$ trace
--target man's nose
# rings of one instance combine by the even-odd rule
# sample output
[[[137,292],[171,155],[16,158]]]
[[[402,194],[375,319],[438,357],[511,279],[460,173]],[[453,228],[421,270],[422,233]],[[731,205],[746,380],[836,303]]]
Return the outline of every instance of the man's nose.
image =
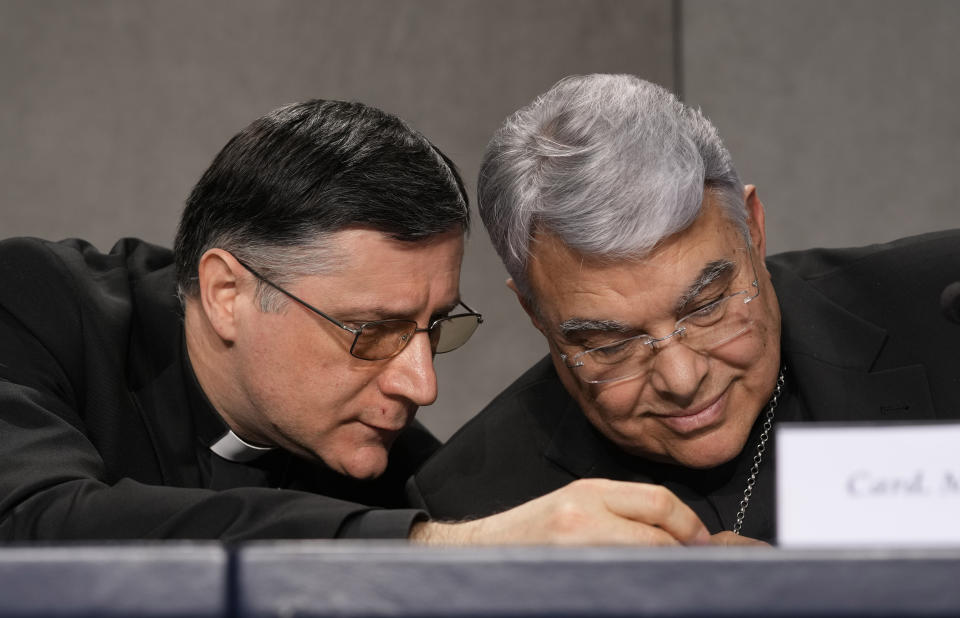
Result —
[[[709,369],[709,362],[706,356],[692,350],[683,344],[682,340],[672,340],[667,346],[659,348],[654,354],[652,361],[653,365],[649,380],[651,385],[661,397],[681,405],[686,405],[693,402]]]
[[[433,361],[434,357],[428,332],[419,331],[413,335],[409,343],[399,354],[388,361],[388,365],[381,377],[381,389],[384,394],[406,398],[418,406],[430,405],[435,401],[438,393],[437,378]]]

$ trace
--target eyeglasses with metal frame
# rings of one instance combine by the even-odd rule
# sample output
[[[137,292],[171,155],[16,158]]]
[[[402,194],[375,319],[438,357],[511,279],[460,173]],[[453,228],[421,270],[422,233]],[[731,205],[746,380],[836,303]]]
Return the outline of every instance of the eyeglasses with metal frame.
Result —
[[[238,258],[233,256],[239,264],[252,274],[255,278],[354,336],[348,352],[353,356],[362,360],[373,361],[385,360],[398,355],[406,348],[416,334],[422,332],[427,332],[433,354],[439,354],[455,350],[467,342],[483,320],[482,315],[474,311],[461,300],[458,304],[466,308],[466,312],[435,319],[425,328],[419,328],[417,321],[402,319],[388,319],[365,322],[353,327],[334,318],[278,285]]]
[[[647,373],[658,350],[674,339],[696,352],[709,353],[750,330],[753,322],[747,305],[761,294],[756,269],[750,249],[739,249],[748,253],[753,272],[752,291],[748,288],[721,296],[685,315],[676,322],[672,332],[662,337],[657,338],[642,334],[622,339],[570,355],[564,353],[559,356],[580,380],[592,384],[606,384],[640,377]],[[735,285],[742,277],[738,271],[730,285]]]

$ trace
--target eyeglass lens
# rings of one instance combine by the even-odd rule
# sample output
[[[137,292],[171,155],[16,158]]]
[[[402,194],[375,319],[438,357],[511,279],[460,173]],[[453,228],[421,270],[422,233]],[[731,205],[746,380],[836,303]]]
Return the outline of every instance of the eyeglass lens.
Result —
[[[641,336],[615,343],[583,353],[577,357],[576,370],[582,380],[593,383],[605,383],[632,378],[645,374],[649,369],[651,360],[658,346],[666,345],[668,341],[652,344],[649,338]],[[694,315],[678,324],[680,341],[676,343],[698,352],[710,352],[747,332],[752,326],[748,306],[742,301],[746,296],[745,291],[720,299],[710,310],[713,314],[709,319]]]
[[[396,355],[404,349],[417,330],[416,322],[405,320],[386,320],[364,324],[354,343],[351,353],[355,356],[368,360],[382,360]],[[481,321],[477,315],[460,315],[441,319],[433,323],[428,333],[433,353],[445,353],[460,347],[472,336]]]
[[[741,289],[701,308],[677,321],[675,331],[659,340],[643,335],[619,341],[574,355],[571,366],[582,380],[591,383],[605,383],[640,377],[649,370],[653,356],[658,349],[672,343],[673,338],[680,339],[677,343],[698,352],[711,352],[749,331],[753,324],[747,299],[752,300],[751,289]],[[743,268],[736,278],[746,286],[748,281],[747,277],[755,277],[754,269]]]
[[[461,347],[473,335],[481,320],[475,315],[462,315],[442,319],[436,323],[430,333],[435,353],[445,353]]]

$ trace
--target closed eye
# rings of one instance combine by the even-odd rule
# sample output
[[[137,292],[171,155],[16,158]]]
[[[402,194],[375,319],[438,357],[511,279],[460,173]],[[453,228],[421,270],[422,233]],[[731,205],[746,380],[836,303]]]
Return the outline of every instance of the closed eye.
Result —
[[[630,346],[630,342],[624,341],[597,348],[593,349],[592,353],[597,355],[608,356],[616,356],[621,354]]]
[[[591,362],[601,365],[615,365],[625,361],[638,353],[638,346],[643,346],[649,341],[649,337],[644,335],[640,335],[618,341],[596,348],[586,350],[578,355],[585,359],[589,358]]]
[[[703,304],[689,312],[685,317],[688,317],[693,315],[704,316],[709,315],[719,309],[725,297],[717,297]]]
[[[738,296],[738,293],[733,295],[723,296],[704,305],[683,317],[678,323],[702,327],[709,327],[723,319],[728,302],[733,296]]]

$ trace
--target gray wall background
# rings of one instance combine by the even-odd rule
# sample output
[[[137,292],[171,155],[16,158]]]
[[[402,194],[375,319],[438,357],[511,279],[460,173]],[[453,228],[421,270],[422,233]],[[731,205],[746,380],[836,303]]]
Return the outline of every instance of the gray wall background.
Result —
[[[848,0],[842,1],[684,0],[682,6],[682,86],[685,100],[704,109],[724,137],[744,181],[756,184],[767,209],[768,248],[771,252],[820,246],[860,245],[960,225],[960,3],[950,0]]]
[[[567,73],[630,72],[682,91],[686,100],[702,107],[723,133],[746,181],[756,183],[767,206],[770,251],[821,245],[859,244],[960,225],[957,173],[960,121],[954,112],[960,88],[956,59],[960,57],[960,3],[941,1],[772,2],[767,0],[365,0],[343,1],[165,0],[0,0],[0,236],[83,237],[105,250],[120,236],[137,236],[169,246],[185,196],[220,147],[252,119],[284,103],[315,97],[361,100],[400,115],[427,134],[459,164],[472,193],[482,147],[503,118]],[[485,312],[486,324],[466,349],[438,358],[441,397],[419,416],[444,439],[547,349],[504,285],[505,273],[478,222],[467,252],[462,285],[464,298]]]

